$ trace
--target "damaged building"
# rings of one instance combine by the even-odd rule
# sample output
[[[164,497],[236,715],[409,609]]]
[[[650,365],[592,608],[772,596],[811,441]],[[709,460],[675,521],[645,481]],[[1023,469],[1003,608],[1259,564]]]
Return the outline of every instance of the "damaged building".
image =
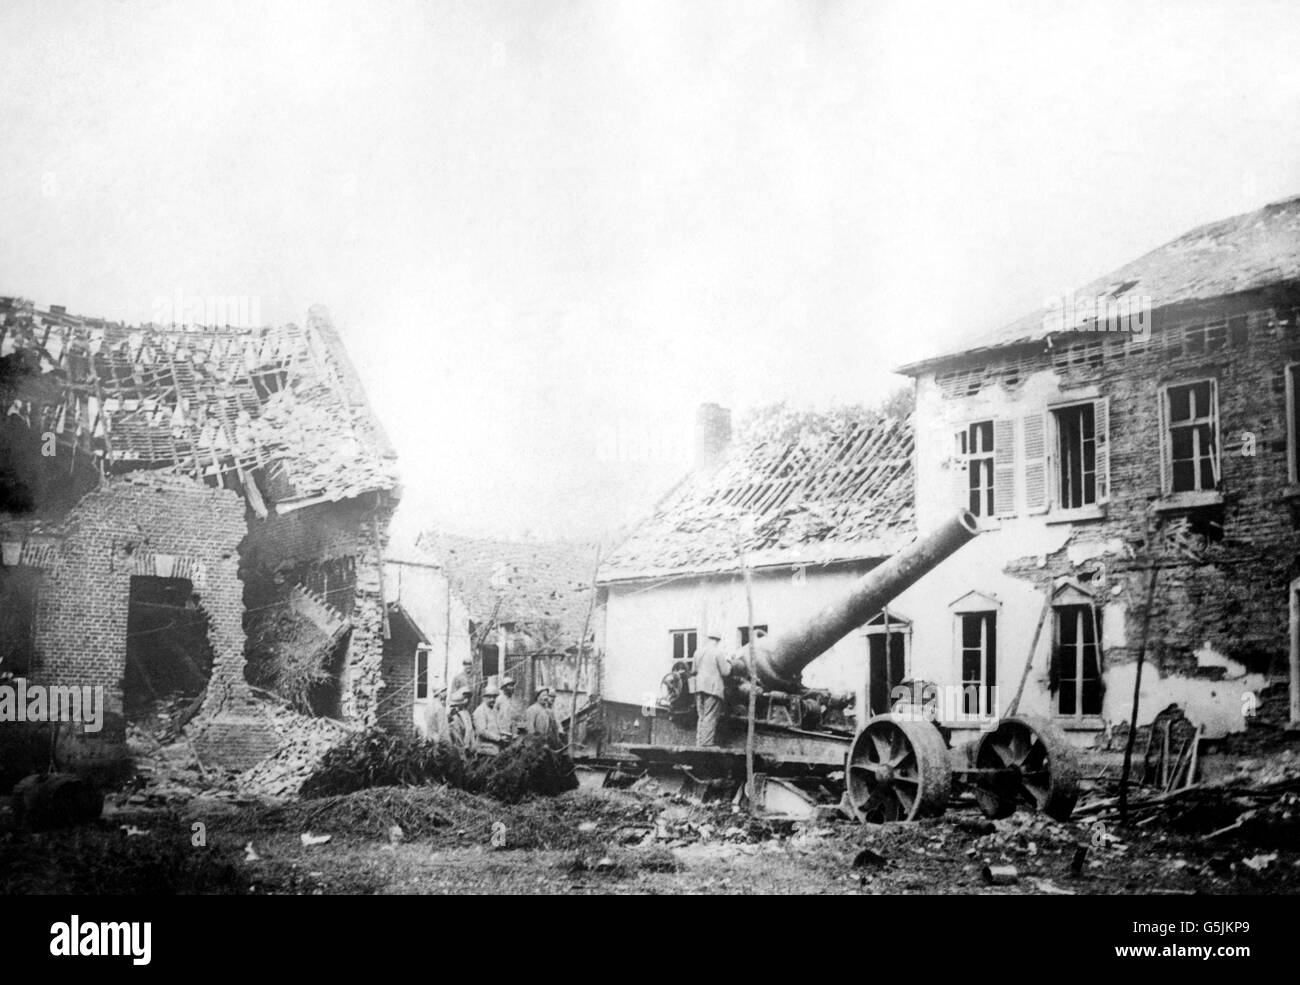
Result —
[[[952,657],[936,662],[945,677],[1015,689],[1040,621],[1045,622],[1032,656],[1023,707],[1085,735],[1129,718],[1138,650],[1145,644],[1140,722],[1175,703],[1212,738],[1243,729],[1267,686],[1291,680],[1289,719],[1300,717],[1296,689],[1297,642],[1300,638],[1296,373],[1300,352],[1300,199],[1197,228],[1049,306],[968,345],[901,369],[916,380],[917,524],[924,530],[959,505],[978,514],[983,531],[975,543],[913,590],[952,601]]]
[[[729,651],[744,646],[749,635],[749,598],[740,565],[742,555],[752,574],[753,624],[775,634],[840,596],[850,584],[914,538],[913,434],[909,421],[852,411],[778,416],[732,439],[730,413],[714,404],[704,404],[698,414],[696,468],[600,565],[606,650],[601,681],[609,740],[628,743],[693,741],[651,714],[674,667],[690,659],[709,633],[716,633]],[[863,709],[887,710],[890,687],[901,680],[910,655],[910,625],[891,608],[811,663],[804,676],[806,686],[854,694]]]
[[[915,410],[911,422],[864,424],[805,415],[799,428],[772,426],[735,443],[713,441],[714,450],[602,566],[600,582],[607,599],[603,693],[616,714],[615,741],[656,742],[654,708],[665,676],[713,631],[733,650],[742,644],[749,617],[739,557],[753,570],[753,622],[778,635],[840,593],[849,581],[966,508],[976,516],[980,531],[973,541],[892,600],[888,607],[807,667],[804,684],[853,692],[858,719],[889,709],[892,694],[956,694],[935,707],[955,743],[979,736],[982,721],[1016,703],[1020,712],[1050,718],[1077,745],[1108,743],[1130,718],[1139,653],[1144,656],[1139,726],[1175,704],[1210,740],[1242,731],[1264,702],[1300,721],[1300,199],[1198,228],[1010,326],[899,370],[914,380]],[[702,408],[701,433],[730,433],[718,407]]]
[[[186,721],[196,753],[207,764],[243,769],[274,749],[278,740],[256,696],[259,690],[273,690],[302,711],[362,723],[383,721],[385,639],[390,629],[383,560],[388,522],[399,496],[394,452],[371,410],[336,330],[323,309],[312,309],[305,324],[266,328],[129,326],[3,298],[0,302],[0,613],[0,674],[37,683],[103,686],[109,715],[101,735],[66,739],[65,758],[120,755],[127,722],[164,706]]]
[[[469,645],[462,654],[472,660],[472,678],[476,690],[507,675],[515,679],[521,697],[531,701],[535,690],[545,685],[557,691],[557,713],[567,717],[576,697],[579,709],[599,690],[599,622],[594,611],[592,579],[597,547],[581,542],[508,540],[464,536],[432,531],[419,539],[420,547],[444,566],[449,582],[449,597],[463,605],[469,624]],[[462,669],[454,661],[450,665],[453,677]]]

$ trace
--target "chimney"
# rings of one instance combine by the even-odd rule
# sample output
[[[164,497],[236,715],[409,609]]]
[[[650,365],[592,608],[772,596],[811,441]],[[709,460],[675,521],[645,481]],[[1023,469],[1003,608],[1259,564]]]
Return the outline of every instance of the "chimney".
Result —
[[[710,468],[718,463],[725,454],[731,441],[732,432],[731,411],[715,403],[704,403],[699,406],[696,417],[695,442],[695,469],[700,470]]]

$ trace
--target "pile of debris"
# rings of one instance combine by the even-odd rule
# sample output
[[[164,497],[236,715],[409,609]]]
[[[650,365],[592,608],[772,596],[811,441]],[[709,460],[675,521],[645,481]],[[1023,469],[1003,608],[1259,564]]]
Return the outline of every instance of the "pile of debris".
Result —
[[[1231,773],[1170,790],[1137,785],[1129,793],[1128,820],[1141,828],[1159,824],[1171,831],[1207,842],[1219,840],[1244,840],[1259,844],[1295,844],[1300,838],[1300,756],[1291,750],[1284,750],[1270,757],[1240,761]],[[1073,820],[1086,822],[1119,820],[1118,796],[1103,796],[1084,801],[1075,809]]]
[[[277,751],[235,778],[235,786],[241,793],[278,798],[296,798],[304,781],[315,772],[328,752],[355,732],[354,728],[332,719],[304,716],[280,705],[267,702],[266,709],[273,727],[281,739],[281,746]]]
[[[206,769],[185,737],[160,742],[158,730],[133,723],[127,723],[127,746],[135,772],[124,788],[109,796],[109,803],[117,807],[154,808],[174,807],[185,804],[198,794],[225,785],[225,776],[219,772]]]

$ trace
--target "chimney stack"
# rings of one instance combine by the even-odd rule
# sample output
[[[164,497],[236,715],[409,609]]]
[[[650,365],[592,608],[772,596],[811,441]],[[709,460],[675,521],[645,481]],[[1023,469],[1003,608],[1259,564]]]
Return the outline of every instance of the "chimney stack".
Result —
[[[732,434],[731,411],[715,403],[705,403],[700,405],[697,411],[695,437],[695,458],[694,467],[698,470],[710,468],[718,463],[725,454],[731,441]]]

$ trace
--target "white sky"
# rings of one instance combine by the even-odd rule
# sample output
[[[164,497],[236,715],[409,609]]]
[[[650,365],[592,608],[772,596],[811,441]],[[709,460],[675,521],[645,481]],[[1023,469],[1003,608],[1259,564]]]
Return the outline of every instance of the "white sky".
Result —
[[[409,508],[456,528],[500,532],[585,533],[618,511],[583,500],[611,478],[594,454],[602,419],[680,432],[703,399],[743,408],[784,398],[800,406],[875,400],[902,382],[887,369],[1064,293],[1195,225],[1300,192],[1300,18],[1288,2],[1023,4],[611,2],[94,3],[7,0],[0,8],[0,100],[0,290],[81,313],[147,321],[159,296],[255,295],[264,321],[301,320],[312,302],[330,307],[401,455]],[[680,462],[650,472],[671,481]]]

